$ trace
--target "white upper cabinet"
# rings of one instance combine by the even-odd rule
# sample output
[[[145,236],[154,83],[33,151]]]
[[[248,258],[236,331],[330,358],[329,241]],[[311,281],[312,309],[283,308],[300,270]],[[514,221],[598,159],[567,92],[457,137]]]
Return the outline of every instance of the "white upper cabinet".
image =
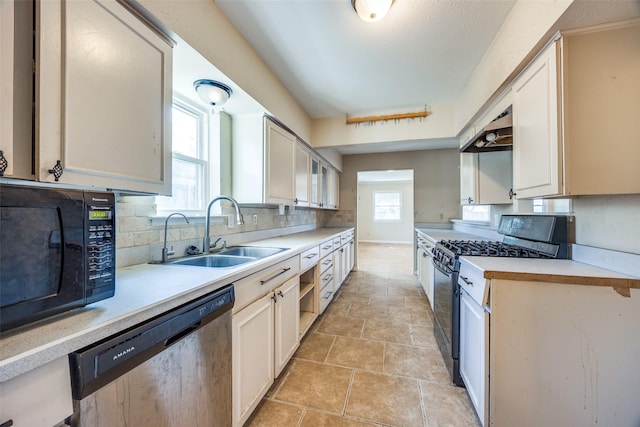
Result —
[[[321,195],[322,191],[321,172],[321,164],[320,160],[316,157],[312,155],[311,160],[311,168],[310,193],[310,207],[321,207]]]
[[[554,43],[540,55],[517,80],[513,87],[514,99],[513,112],[515,192],[519,198],[551,195],[560,193],[560,185],[562,157],[558,142],[558,103],[557,66],[558,46]]]
[[[301,142],[297,142],[295,156],[295,202],[296,206],[310,206],[311,175],[311,155],[309,151]]]
[[[232,184],[234,196],[239,203],[259,203],[295,205],[296,192],[295,176],[296,136],[263,115],[249,115],[233,117],[232,170]]]
[[[36,57],[36,179],[40,180],[152,193],[169,194],[171,190],[171,135],[170,120],[172,97],[172,50],[169,40],[159,34],[115,0],[66,1],[51,0],[38,3]],[[49,171],[59,162],[64,171],[58,178]]]
[[[621,194],[640,194],[640,169],[637,164],[640,157],[640,146],[637,142],[640,126],[638,118],[640,91],[640,27],[636,21],[632,26],[626,24],[566,35],[552,44],[533,61],[513,85],[514,99],[514,171],[515,191],[518,198],[559,196]]]
[[[32,144],[33,70],[33,42],[32,37],[33,3],[26,1],[0,1],[0,75],[0,176],[28,179],[33,179],[32,166]]]
[[[328,175],[327,179],[328,185],[327,208],[337,210],[339,207],[339,185],[340,179],[338,171],[331,167],[328,170]]]

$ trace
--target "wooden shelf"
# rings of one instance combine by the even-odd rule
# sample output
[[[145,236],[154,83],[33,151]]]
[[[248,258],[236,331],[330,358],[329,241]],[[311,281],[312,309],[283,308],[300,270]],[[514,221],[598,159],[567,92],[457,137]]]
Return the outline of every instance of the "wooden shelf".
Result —
[[[304,336],[313,323],[316,318],[317,318],[317,314],[312,312],[307,312],[305,311],[300,313],[300,330],[299,335],[300,337]]]
[[[307,295],[310,291],[312,291],[315,285],[314,283],[300,283],[300,294],[299,299],[301,299]]]

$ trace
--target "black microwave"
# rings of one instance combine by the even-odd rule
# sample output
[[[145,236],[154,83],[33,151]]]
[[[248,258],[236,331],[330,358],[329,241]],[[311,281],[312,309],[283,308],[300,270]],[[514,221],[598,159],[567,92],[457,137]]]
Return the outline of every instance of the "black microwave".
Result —
[[[115,291],[115,201],[113,193],[39,187],[29,187],[0,184],[0,332],[114,296]]]

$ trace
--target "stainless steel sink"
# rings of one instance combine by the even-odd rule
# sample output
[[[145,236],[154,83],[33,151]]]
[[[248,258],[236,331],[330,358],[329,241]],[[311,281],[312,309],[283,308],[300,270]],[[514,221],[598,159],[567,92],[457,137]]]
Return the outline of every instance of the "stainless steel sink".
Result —
[[[246,246],[233,246],[235,247],[230,247],[220,252],[223,255],[242,256],[258,258],[262,258],[273,255],[286,250],[286,248],[260,247]]]
[[[235,266],[270,256],[286,250],[286,248],[260,247],[239,246],[234,246],[217,253],[205,255],[184,258],[170,261],[166,264],[195,266],[215,268],[222,268]]]
[[[207,255],[194,257],[173,261],[168,264],[181,265],[198,266],[205,267],[220,268],[231,267],[256,260],[258,258],[243,256],[230,256],[222,254],[215,254],[211,255]]]

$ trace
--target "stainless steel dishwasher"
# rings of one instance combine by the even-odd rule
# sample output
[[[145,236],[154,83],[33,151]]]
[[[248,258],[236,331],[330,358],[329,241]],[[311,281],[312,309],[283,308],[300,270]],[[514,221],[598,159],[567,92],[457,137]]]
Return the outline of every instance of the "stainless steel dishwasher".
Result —
[[[233,284],[221,289],[112,337],[70,354],[71,379],[74,408],[74,415],[68,420],[72,426],[90,427],[149,426],[167,426],[226,427],[232,425],[231,383],[231,309],[235,301]]]

